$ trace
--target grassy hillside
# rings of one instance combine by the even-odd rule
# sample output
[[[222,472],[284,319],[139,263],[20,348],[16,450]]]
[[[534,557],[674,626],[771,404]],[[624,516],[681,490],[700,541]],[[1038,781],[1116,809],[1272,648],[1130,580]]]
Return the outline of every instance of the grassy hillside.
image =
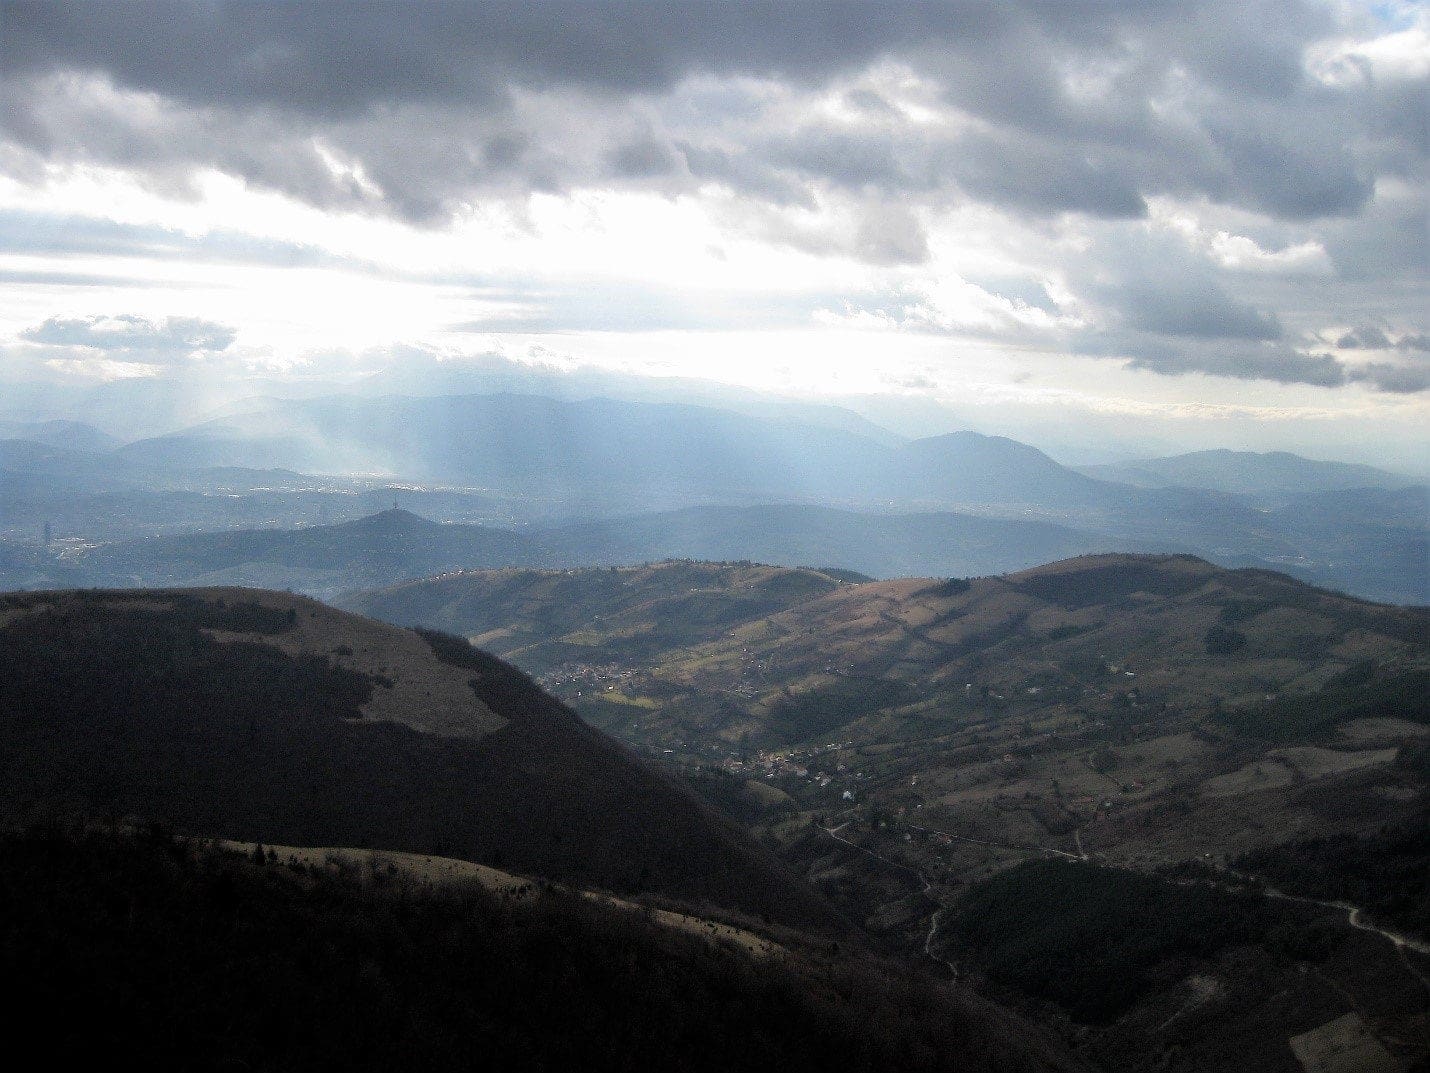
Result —
[[[633,567],[562,570],[477,570],[344,595],[338,602],[350,610],[402,625],[420,625],[462,634],[536,671],[573,661],[653,658],[673,647],[718,639],[735,627],[830,593],[849,581],[846,572],[782,568],[749,563],[670,561]]]
[[[0,717],[7,748],[0,755],[0,810],[9,820],[63,815],[138,816],[200,834],[296,844],[370,846],[460,857],[620,892],[656,892],[788,923],[838,927],[829,911],[770,857],[686,791],[581,721],[513,668],[452,638],[424,637],[284,594],[234,590],[27,594],[0,597]]]
[[[1101,556],[1071,560],[1015,574],[954,582],[913,579],[848,585],[816,572],[753,566],[670,563],[620,570],[466,572],[348,597],[349,605],[395,622],[430,624],[467,635],[528,667],[588,709],[593,698],[628,708],[633,740],[656,745],[706,732],[733,741],[744,733],[771,745],[833,736],[863,740],[923,738],[992,716],[1139,722],[1149,714],[1184,719],[1251,710],[1268,696],[1307,697],[1353,668],[1373,668],[1354,690],[1424,665],[1430,614],[1347,599],[1262,570],[1224,570],[1188,556]]]

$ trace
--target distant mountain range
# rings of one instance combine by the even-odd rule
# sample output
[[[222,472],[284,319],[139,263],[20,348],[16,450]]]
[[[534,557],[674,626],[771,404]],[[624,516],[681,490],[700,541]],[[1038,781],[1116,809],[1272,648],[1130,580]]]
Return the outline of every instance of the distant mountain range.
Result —
[[[536,562],[540,553],[536,542],[524,534],[479,526],[439,524],[403,510],[391,509],[356,520],[326,526],[199,533],[109,544],[69,556],[68,560],[104,585],[190,585],[235,584],[326,592],[376,579],[390,580],[475,566],[496,566]]]
[[[67,450],[94,453],[103,453],[111,451],[121,446],[123,441],[84,422],[57,419],[41,421],[0,421],[0,438],[26,441]]]
[[[795,564],[826,564],[883,576],[913,573],[998,573],[1107,546],[1108,540],[1048,523],[953,514],[879,515],[804,506],[708,507],[518,531],[471,525],[440,524],[399,508],[330,526],[200,533],[152,538],[61,552],[47,560],[70,581],[103,586],[203,585],[228,584],[291,588],[321,595],[451,571],[502,566],[562,566],[630,564],[672,558],[729,560],[746,559]],[[46,559],[33,547],[19,554],[27,572],[43,571]]]
[[[0,440],[0,531],[11,541],[35,540],[47,522],[55,535],[104,550],[67,548],[65,566],[91,570],[102,583],[228,583],[291,586],[323,595],[338,591],[347,572],[362,586],[466,566],[621,563],[673,557],[752,559],[792,565],[837,565],[875,575],[999,573],[1094,550],[1188,551],[1227,565],[1266,565],[1373,598],[1407,602],[1430,601],[1426,490],[1374,469],[1281,456],[1216,451],[1084,472],[1065,467],[1026,443],[966,432],[906,441],[871,435],[857,422],[802,423],[777,410],[761,415],[663,403],[500,394],[438,397],[344,397],[294,401],[268,400],[178,433],[101,450],[103,439],[66,424],[28,429],[42,439]],[[402,535],[375,522],[323,536],[215,536],[215,530],[355,523],[395,499],[424,516],[487,530]],[[123,538],[156,533],[170,541],[142,547]],[[32,584],[0,574],[0,584]]]
[[[1241,494],[1276,500],[1305,494],[1367,488],[1399,489],[1415,483],[1409,479],[1367,465],[1312,460],[1284,452],[1255,452],[1218,449],[1111,465],[1080,467],[1078,471],[1095,478],[1149,488],[1182,487]]]
[[[1079,472],[1061,465],[1034,447],[1002,437],[960,432],[907,441],[870,434],[868,425],[811,424],[778,414],[758,416],[701,406],[594,398],[574,401],[531,395],[338,397],[292,401],[274,400],[176,433],[126,444],[117,455],[131,464],[186,469],[221,465],[441,482],[550,501],[570,515],[614,514],[710,502],[785,501],[884,509],[984,507],[1084,512],[1123,518],[1166,509],[1205,510],[1207,496],[1147,495],[1127,487],[1252,493],[1402,486],[1409,482],[1369,467],[1315,462],[1291,456],[1216,451]]]
[[[439,523],[398,508],[327,526],[190,533],[82,547],[10,543],[0,558],[0,583],[8,587],[245,585],[294,589],[323,597],[445,572],[507,566],[558,567],[636,564],[674,558],[840,568],[876,577],[997,575],[1070,556],[1110,550],[1199,549],[1194,532],[1175,542],[1152,533],[1123,536],[1081,530],[1047,521],[953,513],[877,514],[808,506],[703,507],[518,530],[487,526]],[[1270,566],[1352,591],[1410,603],[1427,602],[1424,532],[1402,522],[1416,509],[1417,490],[1379,493],[1364,522],[1346,523],[1340,502],[1313,497],[1264,519],[1289,535],[1277,542],[1255,532],[1248,543],[1263,554],[1247,554],[1230,534],[1213,534],[1227,564]],[[1327,560],[1317,564],[1292,549],[1321,549]]]
[[[877,577],[996,575],[1071,556],[1112,549],[1198,548],[1198,541],[1101,534],[1043,521],[952,513],[878,514],[809,506],[702,507],[520,530],[436,522],[396,508],[350,521],[323,526],[190,533],[82,547],[10,543],[0,558],[0,583],[10,588],[229,585],[288,588],[323,597],[445,572],[508,566],[557,567],[636,564],[667,559],[746,560],[791,566],[834,567]],[[1229,564],[1271,566],[1356,591],[1404,602],[1426,602],[1425,536],[1398,520],[1415,509],[1414,491],[1380,493],[1380,519],[1350,527],[1337,508],[1312,497],[1298,508],[1288,508],[1275,519],[1298,543],[1271,543],[1260,537],[1253,547],[1271,550],[1261,556],[1243,553],[1223,534],[1220,543]],[[1336,559],[1317,567],[1298,556],[1273,553],[1294,548],[1323,548]]]

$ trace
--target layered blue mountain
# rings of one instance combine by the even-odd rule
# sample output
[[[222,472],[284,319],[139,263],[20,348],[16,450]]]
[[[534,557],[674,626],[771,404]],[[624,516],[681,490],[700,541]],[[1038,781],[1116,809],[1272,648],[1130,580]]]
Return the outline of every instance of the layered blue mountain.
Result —
[[[1120,469],[1073,470],[1026,443],[967,431],[907,441],[866,433],[860,422],[806,421],[681,404],[594,398],[579,401],[510,393],[439,397],[394,396],[255,401],[218,419],[106,450],[63,447],[64,428],[30,429],[45,439],[0,442],[0,538],[33,542],[47,522],[63,537],[115,548],[71,550],[65,568],[82,567],[103,584],[244,583],[331,593],[347,570],[369,585],[456,568],[499,565],[626,562],[674,556],[759,559],[783,564],[844,566],[873,575],[1002,573],[1067,555],[1115,550],[1195,553],[1226,565],[1265,565],[1374,599],[1423,603],[1427,593],[1425,489],[1374,469],[1283,456],[1218,451],[1138,463],[1128,483],[1106,479]],[[400,553],[368,523],[332,535],[281,537],[277,530],[355,523],[394,502],[428,518],[486,530],[458,540],[455,529],[414,536]],[[0,578],[7,585],[33,584],[33,566]],[[179,538],[188,530],[215,538],[201,550]],[[141,546],[125,539],[160,534],[171,542]],[[77,445],[105,447],[96,437],[73,429]],[[237,529],[265,530],[256,536],[214,533]]]

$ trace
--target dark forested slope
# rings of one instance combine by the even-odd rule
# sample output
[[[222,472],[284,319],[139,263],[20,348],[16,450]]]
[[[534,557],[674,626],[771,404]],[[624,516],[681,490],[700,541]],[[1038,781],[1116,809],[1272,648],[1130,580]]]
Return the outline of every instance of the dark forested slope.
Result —
[[[645,916],[554,891],[513,902],[479,890],[415,890],[394,877],[369,886],[313,869],[205,850],[161,836],[37,833],[0,836],[0,966],[26,983],[10,1006],[12,1049],[43,1050],[57,1065],[96,1067],[121,1054],[142,1068],[209,1070],[631,1070],[952,1071],[1016,1073],[1080,1069],[1015,1019],[915,973],[857,955],[793,950],[771,959],[655,925]],[[78,1030],[50,1033],[60,1010]]]
[[[288,595],[238,590],[44,594],[0,598],[0,808],[9,818],[136,815],[200,834],[307,845],[368,846],[463,857],[521,872],[624,892],[657,892],[795,925],[840,927],[830,912],[768,855],[687,792],[581,721],[518,671],[454,638],[423,637]]]

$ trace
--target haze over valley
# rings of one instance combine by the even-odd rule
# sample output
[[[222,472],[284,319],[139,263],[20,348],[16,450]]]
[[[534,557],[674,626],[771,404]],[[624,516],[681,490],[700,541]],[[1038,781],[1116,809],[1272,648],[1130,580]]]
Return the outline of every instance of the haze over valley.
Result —
[[[1079,472],[1018,441],[968,432],[909,440],[879,430],[845,428],[669,403],[494,396],[339,398],[272,404],[166,435],[120,443],[85,425],[41,423],[0,444],[0,472],[7,495],[5,581],[12,586],[252,583],[330,595],[342,590],[474,566],[626,564],[675,557],[846,567],[878,577],[997,574],[1080,553],[1115,550],[1186,551],[1230,566],[1265,565],[1372,599],[1425,602],[1427,487],[1397,473],[1282,455],[1212,452]]]

